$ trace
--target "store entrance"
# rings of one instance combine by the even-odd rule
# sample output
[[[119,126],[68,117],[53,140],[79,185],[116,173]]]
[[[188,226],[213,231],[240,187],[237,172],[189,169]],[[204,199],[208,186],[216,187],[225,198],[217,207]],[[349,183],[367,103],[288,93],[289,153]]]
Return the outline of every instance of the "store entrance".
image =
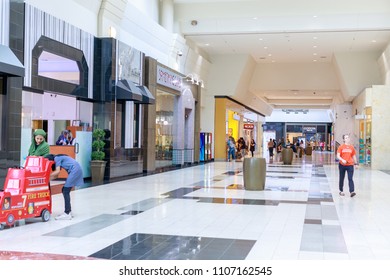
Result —
[[[23,92],[23,123],[21,139],[21,164],[23,164],[25,158],[28,154],[28,149],[32,140],[32,132],[36,129],[44,129],[47,134],[46,140],[50,147],[50,153],[55,154],[66,154],[76,159],[83,169],[84,178],[90,177],[90,168],[89,164],[91,156],[92,146],[92,129],[89,124],[88,116],[82,117],[80,112],[92,112],[92,103],[77,101],[76,97],[52,92],[45,92],[42,94],[30,92]],[[56,143],[58,138],[65,130],[67,133],[67,141],[64,143]]]

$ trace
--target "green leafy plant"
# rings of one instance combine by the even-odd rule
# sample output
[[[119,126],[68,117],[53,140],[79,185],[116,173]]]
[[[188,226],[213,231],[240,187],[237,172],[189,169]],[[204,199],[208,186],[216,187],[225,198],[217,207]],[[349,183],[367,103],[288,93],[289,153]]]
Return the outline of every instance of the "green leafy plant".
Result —
[[[91,159],[94,160],[100,160],[100,161],[104,160],[105,156],[104,148],[105,144],[105,143],[103,140],[105,135],[105,131],[102,129],[95,129],[93,132],[92,137],[93,135],[92,150]]]

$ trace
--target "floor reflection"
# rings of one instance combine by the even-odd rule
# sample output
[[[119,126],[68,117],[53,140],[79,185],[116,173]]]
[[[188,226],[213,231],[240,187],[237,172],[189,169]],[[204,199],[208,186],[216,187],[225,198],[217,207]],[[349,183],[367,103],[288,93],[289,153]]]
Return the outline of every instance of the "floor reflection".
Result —
[[[244,240],[190,236],[165,235],[151,234],[135,233],[91,255],[90,257],[103,259],[122,260],[213,260],[226,260],[230,259],[241,260],[245,259],[255,242],[255,240]]]

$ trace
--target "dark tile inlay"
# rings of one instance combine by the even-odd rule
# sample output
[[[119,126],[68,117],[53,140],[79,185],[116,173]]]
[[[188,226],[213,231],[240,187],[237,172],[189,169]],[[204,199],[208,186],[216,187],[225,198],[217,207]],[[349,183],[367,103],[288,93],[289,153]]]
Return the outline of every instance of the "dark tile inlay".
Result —
[[[231,198],[226,198],[207,197],[203,198],[199,198],[199,202],[204,203],[212,203],[231,204],[235,204],[254,205],[264,205],[277,206],[279,203],[279,201],[273,200],[252,199]]]
[[[272,167],[283,168],[302,168],[302,166],[300,165],[286,165],[280,164],[282,165],[268,165],[268,167]]]
[[[90,234],[119,222],[120,222],[129,217],[118,215],[103,214],[93,218],[74,224],[52,232],[43,235],[46,236],[50,236],[73,237],[82,237],[86,235]]]
[[[126,213],[130,214],[130,211],[134,211],[133,216],[137,211],[138,213],[137,214],[148,210],[168,202],[172,200],[173,199],[167,198],[150,198],[148,199],[142,200],[140,201],[124,207],[119,208],[119,210],[125,210],[127,211],[123,213],[125,214]]]
[[[183,196],[187,194],[198,190],[202,188],[200,187],[183,187],[163,194],[161,195],[165,195],[169,197],[170,198],[182,198]]]
[[[236,171],[228,171],[222,174],[231,175],[236,175],[242,172],[243,171],[238,171],[240,170]]]
[[[322,224],[322,221],[321,220],[313,219],[305,219],[304,222],[304,224]]]
[[[293,171],[278,171],[274,170],[276,171],[272,170],[268,170],[265,172],[274,173],[301,173],[303,172]]]
[[[265,190],[272,191],[288,191],[289,187],[287,186],[272,186],[270,187],[265,187]]]
[[[132,210],[128,211],[120,214],[123,215],[136,215],[144,212],[142,211],[137,211]]]
[[[218,238],[213,238],[189,236],[159,235],[153,234],[135,233],[89,256],[91,257],[104,259],[121,260],[226,260],[230,259],[239,260],[244,260],[255,243],[255,240],[242,240]]]
[[[295,177],[289,176],[272,176],[266,175],[266,177],[274,178],[283,179],[295,179]]]

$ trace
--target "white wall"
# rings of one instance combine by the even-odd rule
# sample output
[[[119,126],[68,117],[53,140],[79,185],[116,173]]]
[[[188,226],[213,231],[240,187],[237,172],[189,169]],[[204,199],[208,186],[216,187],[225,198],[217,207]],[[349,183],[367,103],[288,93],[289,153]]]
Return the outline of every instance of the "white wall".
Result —
[[[46,12],[75,26],[97,37],[98,28],[97,15],[100,5],[100,1],[90,0],[73,0],[69,1],[57,0],[25,0],[25,2],[41,10]]]
[[[389,108],[390,98],[390,86],[373,86],[372,89],[373,92],[372,97],[372,134],[371,132],[372,140],[372,152],[371,167],[374,169],[389,170],[390,162],[390,146],[388,142],[390,135],[390,112]]]
[[[380,68],[377,62],[380,55],[380,53],[337,53],[334,57],[335,66],[339,75],[340,83],[342,80],[343,88],[342,93],[345,101],[352,101],[354,97],[358,96],[364,89],[373,85],[380,84],[382,80],[381,77]]]
[[[346,134],[350,135],[351,143],[357,148],[359,137],[358,133],[354,130],[355,119],[354,115],[352,111],[352,104],[342,104],[335,107],[335,112],[334,135],[334,140],[341,144],[343,143],[342,135]]]
[[[295,63],[291,64],[285,63],[269,64],[263,63],[265,64],[258,64],[253,75],[250,86],[251,89],[264,90],[289,90],[293,89],[302,90],[314,90],[312,89],[323,90],[336,91],[340,89],[338,80],[331,63]]]
[[[332,123],[332,119],[331,119],[329,110],[314,109],[310,109],[307,114],[300,113],[298,114],[293,113],[287,114],[281,110],[279,109],[275,109],[277,110],[273,110],[272,114],[269,116],[265,117],[265,121],[268,122],[295,122],[300,123],[304,122],[313,123]]]

